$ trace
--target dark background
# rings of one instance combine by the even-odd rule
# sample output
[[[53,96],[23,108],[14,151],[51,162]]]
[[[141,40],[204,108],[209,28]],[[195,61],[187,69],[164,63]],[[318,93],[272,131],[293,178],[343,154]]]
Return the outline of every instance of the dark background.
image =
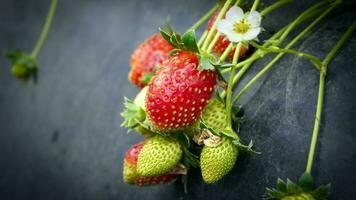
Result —
[[[130,55],[137,45],[146,38],[157,31],[157,27],[169,16],[174,27],[183,32],[216,2],[207,0],[152,1],[136,0],[108,0],[104,1],[86,0],[60,0],[48,39],[38,59],[40,69],[38,85],[25,85],[10,76],[10,63],[1,56],[0,61],[0,199],[8,200],[15,199],[63,199],[185,199],[260,199],[266,186],[271,187],[275,184],[277,177],[295,179],[304,171],[313,127],[318,84],[318,73],[308,61],[287,55],[240,100],[245,109],[246,120],[242,128],[241,137],[246,140],[253,139],[257,149],[264,153],[253,157],[241,156],[231,174],[215,185],[204,184],[198,170],[194,170],[189,179],[189,194],[184,194],[181,184],[141,188],[125,185],[122,180],[122,160],[125,149],[143,139],[135,134],[127,135],[125,129],[119,126],[122,121],[120,113],[123,109],[123,96],[134,97],[138,90],[127,82]],[[355,200],[356,170],[356,38],[355,34],[331,63],[328,78],[324,113],[313,172],[318,183],[332,183],[332,200]],[[17,47],[30,52],[38,38],[49,4],[50,0],[0,0],[0,50],[2,54]],[[323,58],[346,28],[356,19],[354,10],[347,8],[334,11],[294,48]],[[311,1],[298,1],[274,12],[263,21],[266,35],[273,33],[310,5]],[[243,82],[251,78],[271,57],[267,57],[254,65]],[[261,1],[268,5],[273,1]]]

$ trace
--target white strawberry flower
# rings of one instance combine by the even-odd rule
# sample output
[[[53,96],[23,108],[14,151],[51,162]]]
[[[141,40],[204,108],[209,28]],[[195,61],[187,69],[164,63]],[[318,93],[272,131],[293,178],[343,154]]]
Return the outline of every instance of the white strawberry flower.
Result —
[[[249,41],[257,38],[258,35],[261,31],[261,26],[260,28],[262,18],[259,12],[255,11],[252,11],[244,14],[243,10],[239,7],[235,6],[230,8],[226,15],[225,19],[220,20],[217,25],[217,30],[221,33],[225,35],[232,42],[236,42]]]

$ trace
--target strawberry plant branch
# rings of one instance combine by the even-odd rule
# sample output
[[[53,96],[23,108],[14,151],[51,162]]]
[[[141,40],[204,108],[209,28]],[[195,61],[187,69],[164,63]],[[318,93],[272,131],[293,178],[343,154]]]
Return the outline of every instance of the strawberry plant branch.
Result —
[[[267,7],[260,12],[261,16],[264,16],[268,14],[273,11],[273,10],[282,6],[293,1],[294,0],[281,0],[275,3],[270,6]]]
[[[48,14],[46,19],[45,24],[43,28],[39,38],[35,47],[31,54],[32,59],[36,59],[38,55],[38,54],[42,48],[47,37],[53,18],[53,17],[55,13],[58,1],[59,0],[52,0],[51,3]]]
[[[319,72],[320,70],[320,68],[322,64],[320,60],[320,59],[313,55],[306,53],[290,49],[282,49],[278,47],[274,46],[269,47],[267,48],[258,44],[254,42],[251,42],[250,44],[255,47],[265,52],[270,53],[286,53],[295,55],[300,57],[305,58],[311,61]]]
[[[204,42],[202,48],[204,50],[206,50],[209,44],[213,37],[217,27],[217,22],[222,19],[228,9],[230,4],[231,4],[232,0],[227,0],[223,6],[217,17],[217,18],[213,24],[207,36],[207,37]]]
[[[303,16],[300,16],[290,24],[287,29],[281,36],[278,40],[279,40],[279,44],[283,42],[291,31],[297,26],[299,21],[300,21]],[[327,3],[326,1],[322,1],[314,5],[308,9],[307,8],[307,12],[309,12],[318,8],[319,8]]]
[[[268,14],[274,10],[292,1],[293,0],[282,0],[280,1],[275,3],[262,10],[260,14],[261,14],[262,17]],[[229,54],[233,48],[233,44],[231,43],[225,50],[221,56],[220,56],[218,64],[224,62]],[[257,55],[253,54],[250,58],[237,64],[236,67],[238,68],[237,65],[239,66],[243,66],[245,64],[252,61],[253,58],[255,60],[263,56],[259,55]],[[283,28],[276,34],[273,36],[276,38],[280,36],[286,28]],[[222,70],[221,73],[224,73],[222,74],[229,72],[229,69],[225,69],[227,70]],[[212,46],[216,44],[213,42],[211,43],[214,43]],[[270,39],[272,39],[271,37]],[[268,12],[265,12],[266,11]],[[249,60],[250,59],[252,60]]]
[[[228,83],[227,94],[226,99],[226,103],[227,117],[228,127],[231,127],[232,120],[231,119],[231,109],[233,104],[231,104],[232,92],[232,88],[233,84],[232,84],[235,71],[235,68],[233,67],[231,67],[230,75]],[[237,46],[234,54],[232,64],[236,64],[238,61],[239,55],[242,45],[241,41]]]
[[[244,87],[235,97],[233,101],[234,104],[237,103],[238,99],[245,93],[250,86],[254,83],[276,63],[279,59],[283,57],[285,53],[279,53],[276,57],[265,66],[258,74],[247,83]],[[338,5],[337,3],[333,3],[333,4],[309,25],[291,41],[285,48],[285,49],[289,49],[290,48],[296,43],[308,32],[317,24],[329,13]],[[236,82],[232,83],[235,84]]]
[[[318,14],[321,8],[320,7],[321,3],[317,3],[316,5],[311,8],[308,9],[301,14],[292,22],[281,29],[263,44],[264,48],[272,44],[276,46],[282,43],[284,41],[280,39],[278,39],[287,31],[288,33],[288,34],[293,30],[289,28],[291,26],[294,28],[298,25],[312,17],[313,17]],[[236,67],[244,67],[238,74],[235,78],[235,82],[237,82],[243,75],[248,69],[254,61],[260,58],[265,56],[265,52],[261,51],[262,50],[257,50],[250,58],[242,62],[237,64]],[[226,69],[221,71],[223,74],[228,72],[228,69]],[[289,27],[288,31],[287,30]]]
[[[217,4],[211,9],[201,18],[194,24],[187,30],[195,30],[213,15],[216,11],[217,10],[220,8],[220,3]]]
[[[218,40],[220,36],[220,34],[221,33],[217,32],[214,37],[212,41],[210,43],[206,51],[208,53],[210,53],[213,48]],[[238,6],[241,2],[241,0],[237,0],[234,4],[233,6]],[[231,49],[233,48],[231,47],[230,47]]]
[[[255,11],[257,8],[260,2],[260,0],[255,0],[250,11]]]
[[[311,143],[308,158],[306,169],[306,173],[311,173],[316,144],[317,142],[319,130],[323,104],[324,101],[325,83],[327,72],[328,65],[337,53],[341,47],[342,47],[352,34],[356,27],[356,22],[354,22],[342,36],[340,39],[330,52],[323,61],[319,79],[319,88],[317,104],[317,108],[315,118],[314,126]]]
[[[209,31],[204,31],[197,44],[199,48],[200,47],[201,47],[203,43],[207,36],[208,32]]]

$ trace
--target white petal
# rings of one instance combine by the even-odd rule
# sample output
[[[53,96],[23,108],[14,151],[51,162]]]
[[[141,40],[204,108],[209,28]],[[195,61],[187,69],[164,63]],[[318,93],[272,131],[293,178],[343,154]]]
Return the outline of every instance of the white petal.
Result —
[[[234,32],[234,33],[227,35],[226,35],[229,40],[229,41],[234,42],[239,42],[243,41],[243,39],[242,35],[238,34]]]
[[[247,41],[255,39],[261,31],[261,28],[259,27],[257,28],[253,28],[248,31],[242,35],[244,41]]]
[[[244,17],[244,13],[242,9],[240,7],[234,6],[233,8],[232,6],[226,14],[226,19],[229,20],[234,21],[232,22],[241,21]]]
[[[228,20],[220,20],[217,25],[217,30],[221,33],[226,34],[232,31],[233,31],[233,23],[232,23]]]
[[[252,28],[256,28],[260,26],[262,17],[261,16],[257,11],[253,11],[249,13],[248,12],[247,21],[250,25]]]

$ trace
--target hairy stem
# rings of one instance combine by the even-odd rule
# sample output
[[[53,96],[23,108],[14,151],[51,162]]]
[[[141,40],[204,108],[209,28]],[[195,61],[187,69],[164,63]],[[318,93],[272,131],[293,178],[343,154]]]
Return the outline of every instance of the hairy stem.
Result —
[[[313,63],[317,70],[320,71],[321,65],[322,64],[320,60],[320,59],[313,55],[307,53],[301,52],[295,50],[289,49],[280,49],[282,48],[271,46],[273,47],[264,47],[254,42],[251,42],[250,44],[255,47],[267,53],[286,53],[295,55],[300,57],[305,58],[309,60]]]
[[[230,3],[231,5],[232,0],[227,0],[221,10],[215,21],[212,26],[207,36],[207,37],[204,42],[202,47],[203,51],[204,49],[205,51],[208,46],[214,35],[217,25],[218,21],[222,19],[226,12],[229,7]]]
[[[257,8],[260,2],[260,0],[255,0],[252,7],[250,11],[255,11]]]
[[[280,53],[272,60],[248,83],[246,85],[234,99],[234,101],[232,102],[236,103],[241,96],[245,93],[250,86],[254,83],[278,61],[283,57],[285,53]],[[289,49],[290,48],[295,44],[308,32],[316,25],[330,12],[335,8],[337,4],[332,4],[332,6],[331,6],[326,10],[310,24],[300,33],[285,47],[285,49]],[[236,78],[237,80],[235,81],[234,79],[234,84],[236,83],[238,79],[240,79],[242,75],[241,76]],[[240,73],[242,69],[245,69],[243,67],[240,71]]]
[[[262,15],[260,16],[264,16],[268,14],[273,11],[273,10],[282,6],[293,1],[294,0],[281,0],[269,6],[262,10],[260,14]]]
[[[34,49],[31,54],[31,57],[35,59],[37,58],[38,54],[42,48],[46,39],[54,16],[56,9],[58,1],[59,0],[52,0],[51,3],[47,17],[43,28],[39,38]]]
[[[197,44],[199,48],[200,47],[201,47],[202,44],[206,38],[208,33],[208,31],[204,31],[202,35]]]
[[[226,107],[228,119],[228,127],[231,127],[231,111],[233,104],[231,104],[232,94],[232,85],[233,79],[235,72],[235,68],[232,67],[230,72],[230,76],[229,78],[227,91],[226,100]],[[237,46],[233,58],[232,64],[237,64],[239,56],[239,55],[241,48],[242,44],[240,41]]]
[[[337,43],[322,62],[322,71],[320,72],[319,83],[319,88],[317,104],[317,110],[316,110],[314,126],[311,143],[308,158],[306,169],[306,172],[311,173],[312,166],[315,152],[316,145],[318,137],[319,130],[323,104],[324,98],[325,86],[325,82],[327,73],[327,69],[328,65],[330,62],[335,56],[341,47],[342,47],[352,34],[356,27],[356,22],[354,22],[343,35]]]

